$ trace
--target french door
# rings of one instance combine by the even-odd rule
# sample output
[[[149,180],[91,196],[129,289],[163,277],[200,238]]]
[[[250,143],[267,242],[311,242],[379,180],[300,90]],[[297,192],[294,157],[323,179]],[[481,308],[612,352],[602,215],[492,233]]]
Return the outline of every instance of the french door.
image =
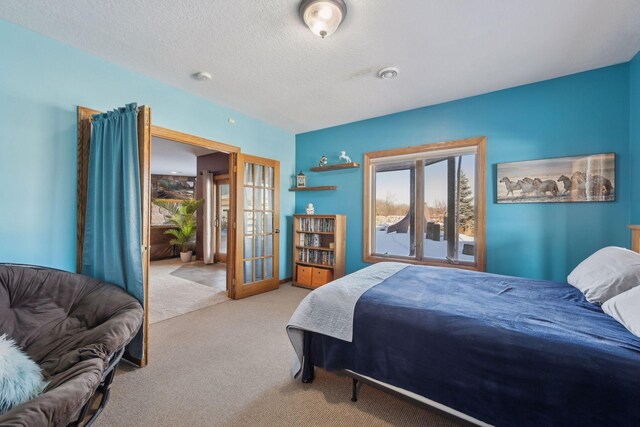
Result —
[[[215,176],[216,206],[215,220],[214,227],[216,228],[215,261],[226,263],[227,261],[228,226],[229,222],[230,198],[230,188],[228,175]]]
[[[235,178],[236,184],[236,215],[237,223],[234,291],[232,296],[237,299],[276,289],[279,284],[279,161],[242,154],[238,154]]]

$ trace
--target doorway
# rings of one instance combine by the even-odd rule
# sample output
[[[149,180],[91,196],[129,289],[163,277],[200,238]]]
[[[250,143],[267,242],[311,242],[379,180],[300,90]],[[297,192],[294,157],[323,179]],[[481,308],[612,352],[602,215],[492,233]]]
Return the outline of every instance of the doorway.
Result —
[[[228,300],[226,254],[222,257],[218,256],[219,241],[226,243],[228,221],[221,223],[220,216],[225,208],[228,214],[230,192],[228,186],[229,154],[207,148],[152,136],[151,141],[150,179],[151,187],[150,196],[151,204],[149,284],[149,323],[153,324]],[[224,179],[227,183],[226,192],[219,188]]]
[[[222,257],[226,257],[226,290],[228,298],[237,299],[279,288],[279,161],[242,154],[239,147],[152,125],[151,107],[142,105],[138,107],[137,136],[140,170],[141,203],[140,214],[142,219],[141,242],[144,297],[141,302],[144,309],[144,320],[141,329],[144,341],[142,359],[126,353],[124,357],[141,367],[148,364],[149,332],[149,287],[151,203],[151,138],[155,137],[228,154],[228,204],[215,219],[222,221],[225,214],[227,222],[226,251],[222,250],[224,246],[223,232],[214,221],[214,227],[219,230],[220,242],[215,245],[219,262],[223,262]],[[103,112],[78,105],[77,112],[78,137],[77,142],[78,161],[77,228],[76,269],[81,272],[86,212],[87,183],[93,115]],[[227,192],[222,182],[219,190]],[[267,176],[262,172],[269,167]]]

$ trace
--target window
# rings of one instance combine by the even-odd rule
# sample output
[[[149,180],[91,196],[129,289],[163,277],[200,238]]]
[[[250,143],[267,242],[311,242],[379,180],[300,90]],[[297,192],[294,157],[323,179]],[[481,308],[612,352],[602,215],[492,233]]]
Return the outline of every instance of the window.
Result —
[[[481,137],[412,147],[367,153],[364,159],[365,180],[364,203],[364,259],[368,262],[388,261],[392,260],[433,265],[451,265],[483,271],[485,266],[485,138]]]

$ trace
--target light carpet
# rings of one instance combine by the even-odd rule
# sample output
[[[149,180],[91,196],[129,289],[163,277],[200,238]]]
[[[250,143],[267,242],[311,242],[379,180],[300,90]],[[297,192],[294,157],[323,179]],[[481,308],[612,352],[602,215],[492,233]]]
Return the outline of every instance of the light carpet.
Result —
[[[276,291],[195,311],[151,326],[149,348],[149,366],[139,369],[125,365],[121,367],[113,383],[110,403],[94,425],[99,427],[110,426],[353,426],[456,426],[454,422],[365,385],[361,389],[359,402],[350,402],[351,381],[317,369],[314,384],[304,384],[290,377],[292,350],[285,331],[285,325],[300,301],[309,291],[284,285]]]
[[[179,258],[151,262],[149,281],[149,323],[152,324],[229,300],[225,291],[197,283],[171,274],[184,265]]]

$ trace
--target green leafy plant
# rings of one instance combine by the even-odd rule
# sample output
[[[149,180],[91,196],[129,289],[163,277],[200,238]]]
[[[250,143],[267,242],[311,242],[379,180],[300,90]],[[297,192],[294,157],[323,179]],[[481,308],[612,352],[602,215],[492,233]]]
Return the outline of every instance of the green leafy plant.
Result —
[[[197,200],[193,199],[185,199],[178,203],[160,200],[154,200],[154,204],[169,211],[165,215],[165,219],[175,227],[165,231],[164,233],[175,237],[169,241],[170,244],[180,246],[182,252],[188,252],[190,249],[191,240],[195,234],[197,229],[196,219],[194,214],[204,203],[204,199]]]

